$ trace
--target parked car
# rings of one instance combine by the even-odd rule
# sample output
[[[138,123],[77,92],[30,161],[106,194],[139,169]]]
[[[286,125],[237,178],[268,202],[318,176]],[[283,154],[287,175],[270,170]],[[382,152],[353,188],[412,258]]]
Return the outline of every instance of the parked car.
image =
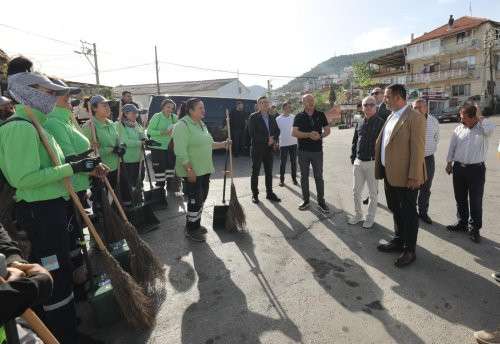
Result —
[[[443,121],[456,122],[460,122],[459,107],[450,107],[452,108],[447,108],[435,114],[433,114],[440,123],[445,122]]]

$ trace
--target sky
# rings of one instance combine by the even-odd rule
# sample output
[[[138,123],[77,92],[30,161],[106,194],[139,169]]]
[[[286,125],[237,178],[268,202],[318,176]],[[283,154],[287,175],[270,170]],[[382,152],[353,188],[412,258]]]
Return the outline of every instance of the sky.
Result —
[[[417,36],[446,23],[451,13],[457,18],[469,14],[469,6],[471,2],[472,15],[500,21],[500,0],[422,0],[418,1],[320,0],[208,0],[156,1],[148,0],[134,1],[124,0],[118,1],[88,0],[76,2],[55,0],[47,1],[9,1],[2,4],[2,15],[0,19],[0,48],[11,55],[22,54],[34,60],[36,69],[47,74],[81,82],[95,82],[94,70],[84,56],[74,52],[82,49],[80,40],[96,43],[101,84],[110,86],[156,82],[153,47],[157,45],[160,64],[160,82],[185,81],[237,77],[236,71],[240,71],[240,79],[246,85],[266,85],[269,79],[274,89],[291,80],[277,76],[298,76],[332,56],[385,48],[409,42],[412,32]],[[209,71],[183,67],[167,63],[186,65],[233,72]],[[243,73],[256,73],[276,76],[249,76]]]

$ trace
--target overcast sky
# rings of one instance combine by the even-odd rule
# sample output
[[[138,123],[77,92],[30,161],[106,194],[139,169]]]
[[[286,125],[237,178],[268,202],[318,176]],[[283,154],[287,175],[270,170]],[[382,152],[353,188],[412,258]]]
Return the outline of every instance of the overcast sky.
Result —
[[[241,0],[119,1],[87,0],[79,2],[52,0],[48,1],[10,1],[2,3],[0,22],[0,48],[11,54],[23,54],[33,59],[39,71],[76,81],[95,82],[93,70],[84,57],[73,52],[80,49],[80,39],[97,43],[101,84],[111,85],[155,82],[154,59],[154,44],[158,46],[159,61],[226,70],[277,75],[299,75],[332,56],[389,47],[409,41],[412,32],[417,36],[447,22],[449,14],[454,14],[456,18],[469,14],[469,0],[372,1],[366,0],[285,0]],[[234,74],[198,70],[161,63],[160,68],[160,82],[234,77]],[[500,0],[472,0],[472,15],[500,21]],[[276,88],[287,82],[287,78],[245,76],[241,74],[241,79],[247,86],[258,84],[265,86],[268,78]],[[125,69],[120,68],[147,64],[148,65]],[[45,36],[56,40],[50,40],[36,35]]]

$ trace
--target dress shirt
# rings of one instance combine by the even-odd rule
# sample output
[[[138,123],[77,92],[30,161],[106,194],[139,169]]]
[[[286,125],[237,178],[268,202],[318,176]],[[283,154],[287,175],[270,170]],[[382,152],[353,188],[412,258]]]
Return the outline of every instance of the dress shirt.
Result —
[[[381,162],[384,167],[385,167],[385,151],[387,144],[388,144],[391,137],[393,131],[396,125],[404,111],[407,109],[408,105],[406,105],[399,110],[391,113],[383,130],[381,156]]]
[[[368,161],[375,160],[375,149],[376,141],[384,124],[384,120],[374,114],[371,118],[363,118],[363,120],[356,125],[352,142],[351,155],[351,161],[353,162],[357,158],[363,161]]]
[[[278,127],[280,131],[279,139],[279,143],[280,147],[284,147],[288,146],[297,145],[297,138],[292,136],[292,129],[295,116],[290,114],[289,115],[285,115],[281,114],[283,115],[278,116],[276,120]]]
[[[437,151],[437,145],[439,141],[439,122],[435,117],[431,115],[426,115],[426,124],[425,147],[425,157],[432,155]]]
[[[261,113],[263,119],[265,123],[268,130],[269,132],[269,114],[263,113]]]
[[[447,162],[458,162],[464,164],[475,164],[484,162],[486,159],[488,144],[488,139],[492,134],[495,128],[495,124],[485,119],[481,120],[473,128],[469,128],[462,124],[459,125],[454,131],[452,135],[447,158]]]

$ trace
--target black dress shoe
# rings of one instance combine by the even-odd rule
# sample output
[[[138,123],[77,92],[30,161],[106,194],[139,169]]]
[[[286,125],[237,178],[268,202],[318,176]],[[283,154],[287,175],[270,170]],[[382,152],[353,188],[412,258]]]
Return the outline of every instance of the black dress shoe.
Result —
[[[281,181],[279,184],[280,187],[284,187],[285,184],[284,181]]]
[[[403,252],[403,247],[400,243],[392,241],[387,243],[381,244],[378,245],[377,248],[379,251],[388,253],[393,252]]]
[[[416,260],[416,256],[415,252],[407,250],[405,250],[398,259],[394,263],[396,267],[401,268],[409,265],[415,261]]]
[[[266,198],[271,201],[274,202],[281,202],[281,199],[274,193],[271,193],[267,194]]]
[[[449,225],[445,227],[450,231],[457,232],[467,232],[468,230],[468,226],[465,224],[459,222],[453,225]]]
[[[430,225],[433,223],[432,219],[427,215],[429,214],[419,214],[419,218],[426,223]]]
[[[260,202],[258,196],[259,195],[253,195],[252,197],[252,201],[253,203],[258,204]]]
[[[482,240],[481,239],[480,235],[479,230],[473,229],[470,233],[470,238],[473,242],[478,243]]]
[[[293,183],[294,185],[298,185],[298,181],[295,179],[293,179]]]

